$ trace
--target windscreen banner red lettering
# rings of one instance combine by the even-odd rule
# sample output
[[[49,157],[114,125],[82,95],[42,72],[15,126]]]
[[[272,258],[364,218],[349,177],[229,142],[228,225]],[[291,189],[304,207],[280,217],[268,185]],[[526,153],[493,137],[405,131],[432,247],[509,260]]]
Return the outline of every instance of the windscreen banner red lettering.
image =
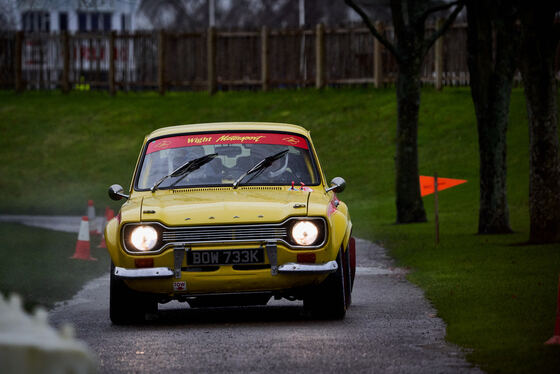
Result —
[[[306,139],[300,136],[290,134],[268,133],[223,133],[221,134],[207,134],[185,135],[169,137],[158,139],[149,143],[147,151],[147,154],[168,149],[193,146],[232,144],[264,144],[292,146],[305,149],[309,149]]]

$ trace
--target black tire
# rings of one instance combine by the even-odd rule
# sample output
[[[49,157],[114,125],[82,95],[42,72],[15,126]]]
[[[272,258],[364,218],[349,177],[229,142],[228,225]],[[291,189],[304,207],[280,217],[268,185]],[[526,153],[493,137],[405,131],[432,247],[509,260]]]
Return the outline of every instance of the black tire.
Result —
[[[157,313],[157,301],[154,299],[128,288],[123,280],[114,275],[114,264],[111,262],[110,287],[110,311],[110,318],[113,324],[118,325],[123,325],[144,322],[146,313]]]
[[[351,237],[347,248],[349,264],[349,271],[351,282],[350,292],[351,290],[352,292],[355,281],[356,267],[356,255],[355,238]],[[353,260],[352,262],[352,258],[353,256]]]
[[[346,310],[350,307],[352,300],[351,294],[353,287],[353,281],[351,273],[350,255],[350,251],[349,246],[344,253],[344,261],[343,261],[345,272],[344,271],[345,288],[345,292]]]
[[[341,248],[338,254],[336,260],[338,267],[337,272],[332,273],[314,290],[304,297],[304,308],[311,313],[314,317],[322,319],[344,319],[347,307],[346,282],[347,276],[345,275],[346,271],[342,257],[344,254]]]

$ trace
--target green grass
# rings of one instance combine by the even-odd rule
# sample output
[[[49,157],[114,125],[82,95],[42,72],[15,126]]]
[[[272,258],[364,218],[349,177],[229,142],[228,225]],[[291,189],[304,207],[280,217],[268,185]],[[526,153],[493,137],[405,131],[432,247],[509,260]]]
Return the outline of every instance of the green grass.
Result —
[[[87,281],[95,277],[108,272],[110,262],[106,249],[97,249],[98,241],[92,241],[90,253],[98,261],[87,261],[70,259],[75,250],[77,234],[56,232],[48,230],[28,227],[17,224],[0,224],[0,235],[2,242],[0,249],[0,292],[7,294],[14,292],[22,295],[27,308],[31,309],[35,306],[40,305],[51,308],[55,302],[71,298],[83,285]]]
[[[88,199],[94,199],[99,209],[111,203],[106,196],[106,189],[113,182],[128,186],[143,137],[152,130],[166,125],[220,121],[274,121],[300,124],[310,129],[327,177],[344,176],[348,188],[340,195],[350,206],[356,235],[384,244],[401,265],[413,268],[408,278],[421,286],[448,326],[447,339],[470,350],[469,359],[490,373],[560,373],[560,347],[544,347],[542,343],[553,335],[560,257],[560,245],[518,245],[528,240],[528,133],[523,92],[518,88],[513,91],[508,138],[508,197],[513,235],[476,236],[478,213],[478,159],[476,125],[469,88],[446,88],[442,93],[426,88],[422,94],[419,133],[420,174],[465,179],[469,182],[440,193],[441,245],[434,245],[433,195],[423,199],[431,222],[423,224],[395,225],[394,156],[396,109],[394,89],[363,89],[317,90],[221,93],[211,97],[204,93],[171,93],[163,97],[153,93],[120,93],[114,98],[97,92],[69,94],[29,92],[19,96],[0,91],[0,189],[0,212],[83,214]]]

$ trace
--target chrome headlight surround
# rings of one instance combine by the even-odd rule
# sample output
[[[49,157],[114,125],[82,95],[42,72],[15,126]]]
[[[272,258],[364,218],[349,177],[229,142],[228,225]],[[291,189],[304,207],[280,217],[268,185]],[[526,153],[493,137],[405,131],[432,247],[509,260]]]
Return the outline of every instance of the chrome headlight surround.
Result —
[[[326,224],[323,218],[309,217],[293,218],[287,222],[288,237],[287,240],[290,246],[295,249],[312,249],[321,247],[326,242]]]
[[[137,250],[144,252],[149,251],[154,248],[157,243],[158,239],[158,233],[153,227],[149,226],[139,226],[134,228],[130,234],[130,241],[133,247]]]
[[[162,227],[159,225],[151,223],[137,223],[135,224],[127,224],[123,226],[121,233],[122,241],[125,249],[128,253],[135,254],[152,254],[159,251],[163,245],[162,238]]]

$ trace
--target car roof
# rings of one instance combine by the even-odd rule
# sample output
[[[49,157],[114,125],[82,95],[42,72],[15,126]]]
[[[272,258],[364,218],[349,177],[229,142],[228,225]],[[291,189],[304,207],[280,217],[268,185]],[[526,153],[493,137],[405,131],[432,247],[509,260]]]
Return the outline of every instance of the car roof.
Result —
[[[219,123],[213,123],[191,124],[164,127],[154,131],[147,136],[147,140],[154,138],[168,135],[190,133],[206,132],[225,131],[273,131],[297,133],[309,137],[309,131],[302,127],[297,125],[282,123],[260,122],[221,122]]]

